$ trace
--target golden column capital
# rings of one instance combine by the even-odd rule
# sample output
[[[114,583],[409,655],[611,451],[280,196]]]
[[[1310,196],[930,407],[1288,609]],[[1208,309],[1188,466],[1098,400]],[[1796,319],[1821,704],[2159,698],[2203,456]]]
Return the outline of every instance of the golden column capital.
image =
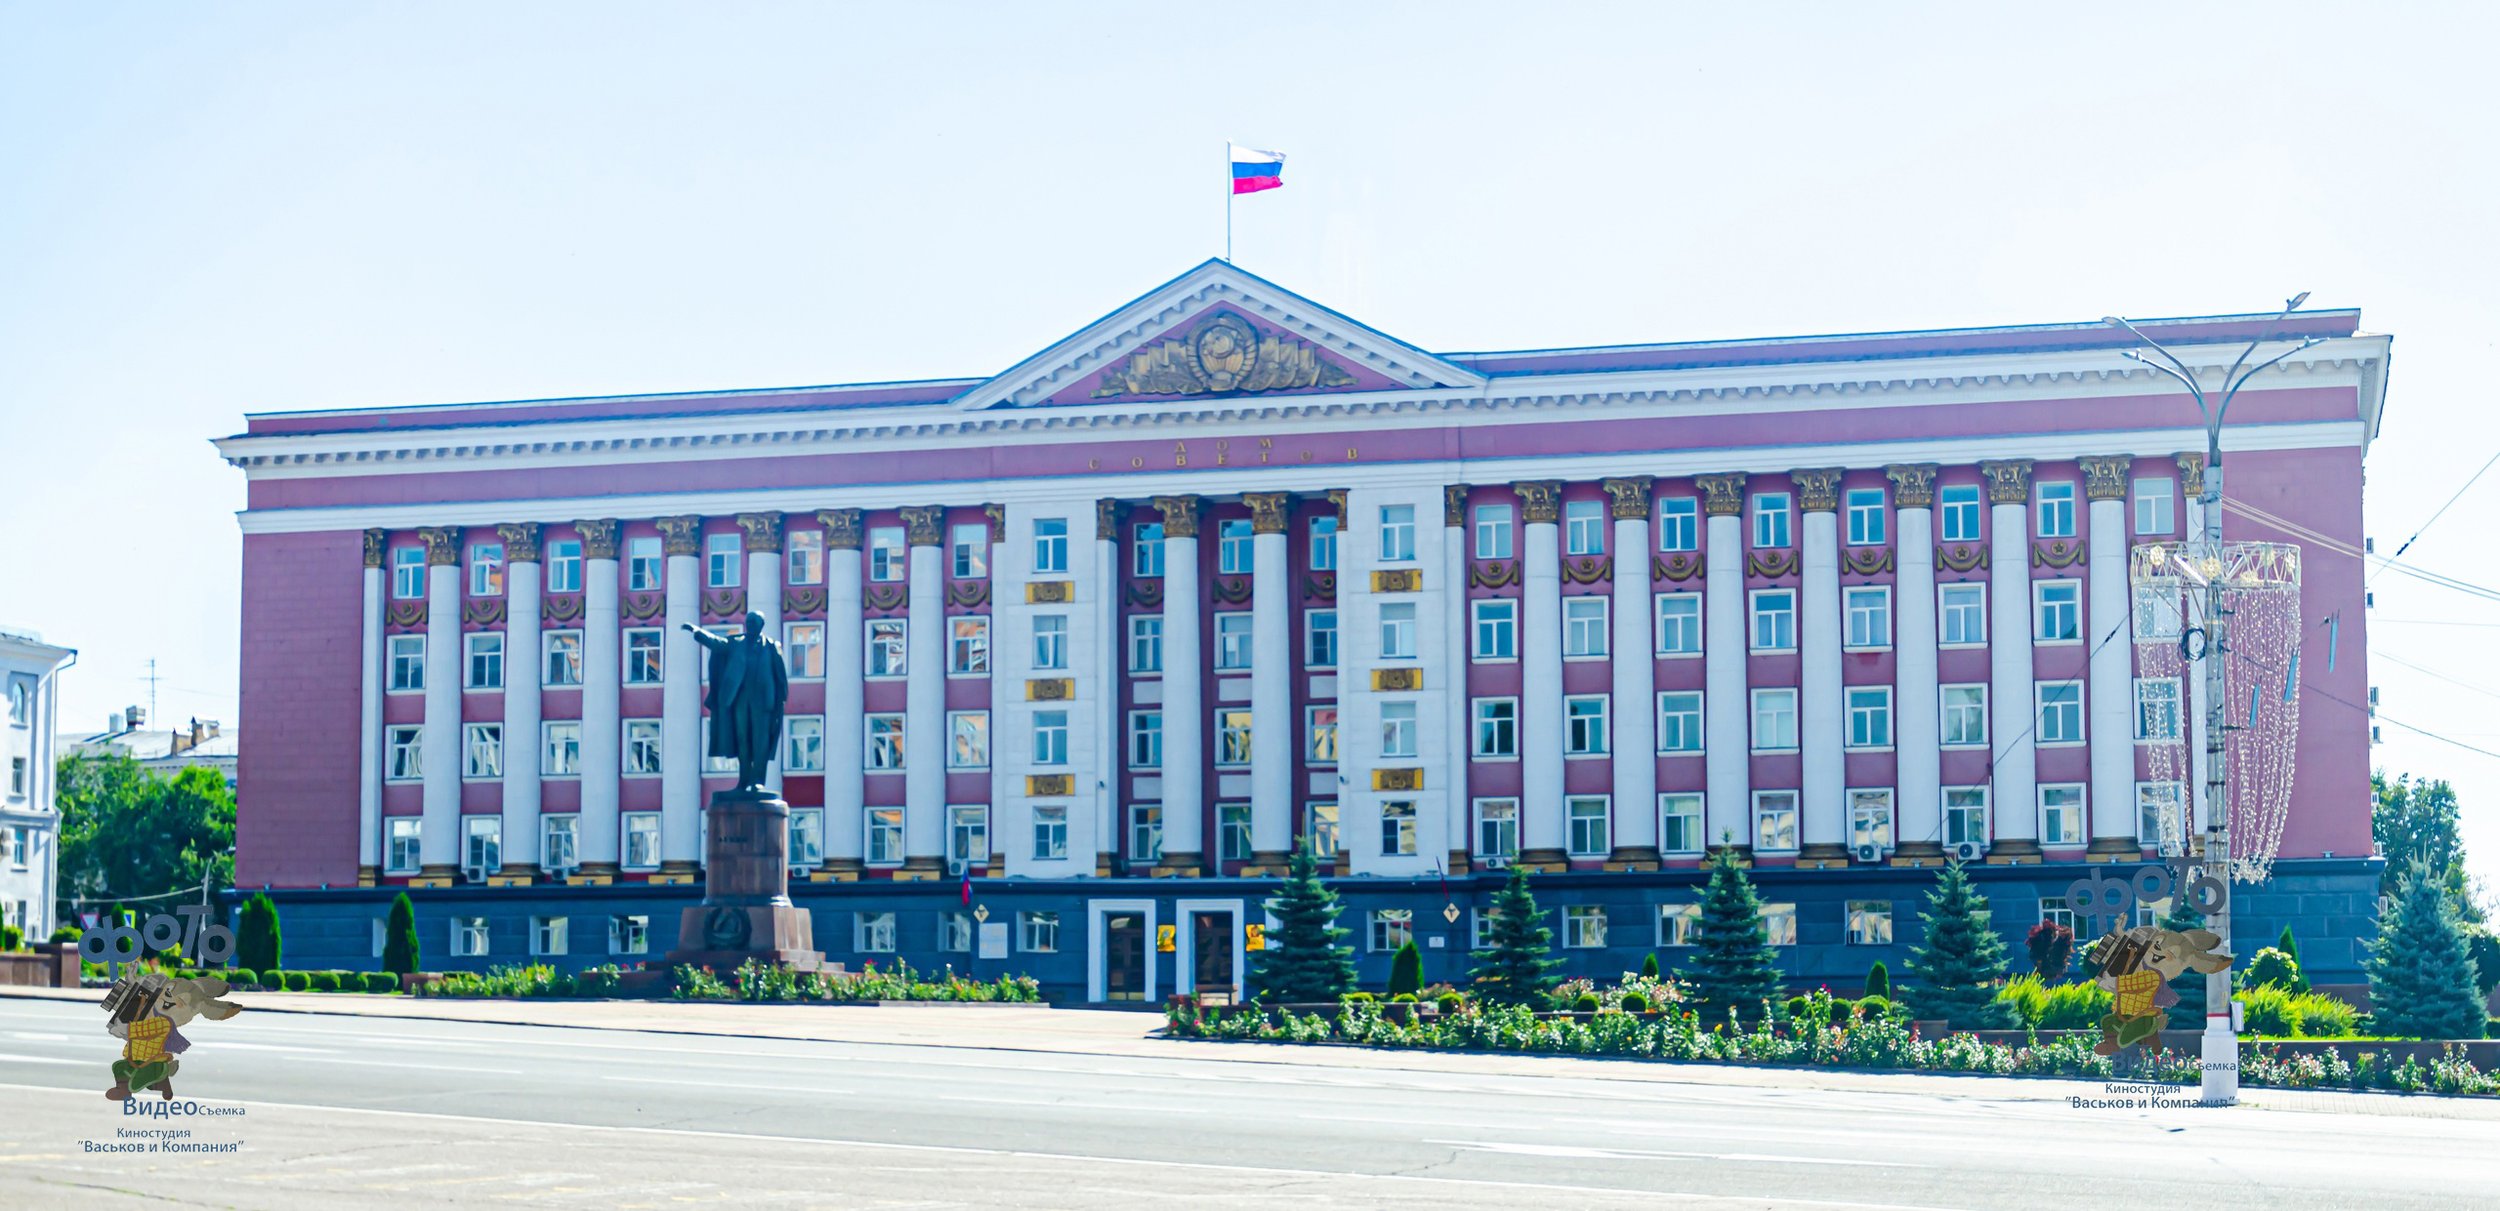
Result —
[[[615,519],[578,520],[573,523],[582,540],[585,560],[600,559],[615,560],[619,553],[619,522]]]
[[[2192,501],[2202,498],[2205,488],[2206,454],[2200,451],[2179,452],[2174,458],[2181,472],[2181,485],[2185,499]]]
[[[363,567],[376,570],[384,566],[386,559],[387,531],[377,528],[370,528],[363,531],[362,538]]]
[[[1112,498],[1099,498],[1096,503],[1097,531],[1097,541],[1116,541],[1126,508],[1122,501]]]
[[[1935,497],[1935,478],[1939,469],[1936,464],[1893,464],[1885,468],[1885,474],[1894,486],[1894,505],[1898,508],[1932,508]]]
[[[2033,463],[2031,459],[1984,460],[1977,465],[1989,482],[1989,498],[1992,504],[2024,504],[2029,502]]]
[[[1744,509],[1744,492],[1749,476],[1741,472],[1699,474],[1693,477],[1696,488],[1704,494],[1704,512],[1710,516],[1742,516]]]
[[[815,516],[826,532],[825,546],[829,550],[859,550],[862,545],[862,511],[855,508],[818,509]]]
[[[1196,538],[1198,531],[1200,497],[1185,494],[1153,497],[1153,504],[1163,515],[1163,530],[1165,538]]]
[[[2112,500],[2123,501],[2127,498],[2132,457],[2128,455],[2086,456],[2078,459],[2078,464],[2086,479],[2086,496],[2089,501]]]
[[[1289,492],[1245,492],[1242,499],[1252,513],[1253,534],[1283,534],[1289,531],[1288,513],[1293,499]]]
[[[1646,475],[1604,478],[1599,485],[1609,495],[1611,515],[1616,520],[1629,519],[1647,521],[1652,517],[1654,477]]]
[[[946,506],[905,506],[898,510],[905,525],[908,546],[938,546],[943,544]]]
[[[1511,486],[1521,499],[1522,523],[1536,523],[1553,524],[1559,521],[1560,504],[1559,497],[1564,484],[1558,480],[1533,480],[1516,482]]]
[[[542,525],[535,522],[499,523],[495,530],[504,547],[506,563],[535,562],[541,558]]]
[[[1347,527],[1349,520],[1349,507],[1350,489],[1333,488],[1325,490],[1324,496],[1332,503],[1340,532]]]
[[[1445,511],[1445,525],[1453,527],[1465,525],[1465,508],[1472,486],[1462,483],[1446,485],[1444,489]]]
[[[664,554],[671,556],[697,556],[701,555],[703,518],[698,515],[680,515],[655,519],[655,523],[663,539]]]
[[[463,532],[459,526],[446,527],[421,527],[418,532],[425,546],[428,566],[458,566],[461,562],[461,544]]]
[[[983,505],[983,512],[987,521],[989,541],[995,544],[1004,542],[1006,535],[1006,516],[1003,504],[991,503]]]
[[[784,515],[778,511],[762,511],[737,514],[735,520],[742,534],[745,549],[750,552],[779,552],[783,546],[783,529]]]
[[[1790,471],[1789,476],[1798,493],[1800,512],[1832,512],[1838,508],[1838,485],[1845,472],[1844,468],[1833,467]]]

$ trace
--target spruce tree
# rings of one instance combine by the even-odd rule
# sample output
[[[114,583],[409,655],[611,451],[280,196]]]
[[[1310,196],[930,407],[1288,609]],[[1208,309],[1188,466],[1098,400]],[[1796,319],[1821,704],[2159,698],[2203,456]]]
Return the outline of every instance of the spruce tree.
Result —
[[[1881,960],[1876,960],[1871,966],[1866,983],[1865,995],[1869,997],[1879,997],[1888,1001],[1892,999],[1892,992],[1887,965]]]
[[[2300,952],[2291,926],[2287,923],[2280,934],[2276,948],[2281,950],[2291,959],[2294,966],[2293,981],[2288,987],[2295,993],[2305,993],[2311,991],[2311,984],[2300,965]]]
[[[2178,997],[2177,1003],[2168,1010],[2170,1021],[2176,1029],[2203,1029],[2208,1005],[2208,974],[2190,967],[2169,982]],[[2207,918],[2187,905],[2183,897],[2174,897],[2171,911],[2161,916],[2156,922],[2163,928],[2183,933],[2208,928]],[[2217,951],[2227,952],[2229,948],[2227,938],[2215,946]]]
[[[1743,1021],[1757,1020],[1767,1011],[1777,1016],[1782,1005],[1782,981],[1762,919],[1761,904],[1744,873],[1729,851],[1723,850],[1711,861],[1710,879],[1703,892],[1693,965],[1683,973],[1693,986],[1693,1003],[1706,1029],[1724,1024],[1732,1008]]]
[[[1256,954],[1253,972],[1260,999],[1272,1003],[1335,1003],[1355,984],[1353,954],[1342,942],[1348,932],[1333,925],[1341,909],[1336,895],[1317,877],[1317,862],[1306,838],[1294,853],[1277,897],[1264,905],[1279,923],[1267,936],[1267,945]]]
[[[1562,963],[1551,955],[1552,931],[1545,926],[1529,887],[1527,867],[1513,863],[1503,889],[1495,894],[1488,931],[1489,948],[1473,952],[1472,984],[1479,998],[1486,1002],[1543,1007],[1554,984],[1553,970]]]
[[[2379,923],[2379,932],[2365,965],[2371,985],[2374,1031],[2379,1034],[2428,1039],[2476,1039],[2483,1034],[2486,1020],[2477,990],[2479,975],[2454,903],[2438,874],[2425,863],[2416,862],[2400,883]]]
[[[416,927],[412,901],[406,892],[401,892],[392,901],[385,929],[385,946],[382,960],[383,970],[403,977],[416,971],[421,960],[420,940]]]
[[[2011,1029],[2016,1023],[2012,1007],[1994,999],[2007,978],[2006,947],[1991,925],[1988,901],[1976,891],[1958,860],[1948,862],[1921,915],[1924,937],[1913,949],[1907,972],[1911,979],[1900,995],[1917,1019],[1945,1019],[1953,1029]]]
[[[1659,978],[1661,969],[1655,951],[1645,954],[1639,973],[1645,978],[1654,979]]]
[[[279,917],[275,904],[266,893],[257,893],[244,904],[239,916],[236,943],[232,965],[258,972],[279,969],[282,965],[282,941]]]
[[[1401,994],[1419,994],[1423,984],[1423,959],[1414,942],[1410,939],[1401,945],[1393,956],[1387,992],[1391,999]]]

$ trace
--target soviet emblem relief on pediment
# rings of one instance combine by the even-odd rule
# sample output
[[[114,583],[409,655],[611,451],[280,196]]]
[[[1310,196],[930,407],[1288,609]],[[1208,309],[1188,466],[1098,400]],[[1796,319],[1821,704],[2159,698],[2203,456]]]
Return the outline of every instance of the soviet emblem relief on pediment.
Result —
[[[1124,363],[1106,370],[1092,398],[1101,399],[1129,396],[1187,396],[1354,386],[1354,374],[1322,358],[1312,345],[1283,336],[1263,336],[1245,320],[1232,314],[1216,314],[1201,320],[1178,339],[1166,339],[1132,352]]]

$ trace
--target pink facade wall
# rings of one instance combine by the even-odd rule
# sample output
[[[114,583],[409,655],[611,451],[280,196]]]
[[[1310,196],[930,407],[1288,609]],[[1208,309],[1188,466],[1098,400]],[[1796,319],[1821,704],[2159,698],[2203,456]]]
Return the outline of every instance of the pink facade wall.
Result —
[[[239,748],[236,881],[238,887],[353,885],[356,879],[363,593],[362,538],[357,531],[244,537],[240,708],[247,726]]]

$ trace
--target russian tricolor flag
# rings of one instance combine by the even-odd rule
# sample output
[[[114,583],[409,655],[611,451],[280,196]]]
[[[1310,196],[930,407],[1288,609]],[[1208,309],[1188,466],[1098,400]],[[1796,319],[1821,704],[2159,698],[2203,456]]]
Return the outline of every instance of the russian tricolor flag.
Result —
[[[1229,144],[1232,175],[1232,194],[1237,195],[1281,187],[1281,173],[1285,157],[1280,153],[1249,148]]]

